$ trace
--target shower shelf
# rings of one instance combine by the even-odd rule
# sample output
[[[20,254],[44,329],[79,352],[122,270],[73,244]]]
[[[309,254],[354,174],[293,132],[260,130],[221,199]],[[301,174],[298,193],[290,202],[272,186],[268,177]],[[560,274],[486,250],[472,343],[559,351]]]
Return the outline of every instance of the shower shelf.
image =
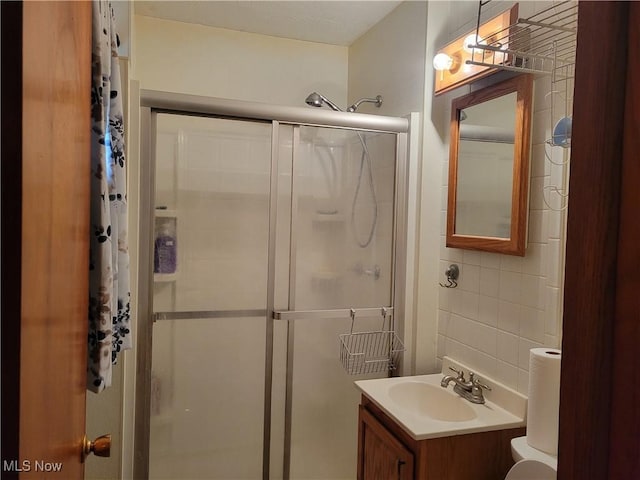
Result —
[[[343,278],[343,273],[339,272],[324,271],[320,272],[315,272],[311,273],[312,286],[318,288],[327,288],[334,287],[338,286],[341,282]]]
[[[331,214],[315,213],[312,219],[314,223],[345,223],[345,218],[343,214]]]
[[[173,209],[155,209],[155,217],[158,218],[176,218],[177,216],[177,211]]]
[[[177,280],[178,278],[178,274],[177,272],[175,273],[166,274],[154,273],[154,282],[159,283],[164,283],[173,282]]]

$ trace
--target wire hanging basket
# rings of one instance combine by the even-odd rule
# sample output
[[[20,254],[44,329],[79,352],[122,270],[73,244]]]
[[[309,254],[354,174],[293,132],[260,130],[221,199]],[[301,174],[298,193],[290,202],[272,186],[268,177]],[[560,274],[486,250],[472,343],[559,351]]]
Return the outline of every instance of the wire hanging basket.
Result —
[[[347,373],[351,375],[357,375],[390,371],[396,369],[399,363],[401,353],[405,350],[404,344],[391,328],[391,317],[388,313],[386,308],[382,308],[382,324],[380,330],[372,331],[354,332],[355,316],[355,310],[351,308],[351,328],[350,333],[339,335],[340,345],[340,360]],[[389,330],[384,329],[389,316]]]

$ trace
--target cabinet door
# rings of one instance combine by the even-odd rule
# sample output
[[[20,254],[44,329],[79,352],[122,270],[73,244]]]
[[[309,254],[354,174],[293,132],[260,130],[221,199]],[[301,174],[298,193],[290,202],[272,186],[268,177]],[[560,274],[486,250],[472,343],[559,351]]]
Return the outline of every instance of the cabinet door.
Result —
[[[358,456],[358,480],[412,480],[414,468],[414,454],[409,450],[371,414],[362,404],[359,408],[359,433]]]

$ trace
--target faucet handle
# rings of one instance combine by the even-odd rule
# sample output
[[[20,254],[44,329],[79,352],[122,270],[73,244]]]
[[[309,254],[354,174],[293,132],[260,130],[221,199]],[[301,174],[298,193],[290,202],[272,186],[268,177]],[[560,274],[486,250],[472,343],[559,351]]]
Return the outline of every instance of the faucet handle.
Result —
[[[458,379],[464,381],[464,371],[460,370],[458,370],[455,368],[450,366],[449,369],[458,375]]]
[[[476,378],[474,373],[470,371],[470,383],[471,381],[473,387],[479,387],[486,390],[491,391],[491,388],[487,385],[483,383],[482,383]]]

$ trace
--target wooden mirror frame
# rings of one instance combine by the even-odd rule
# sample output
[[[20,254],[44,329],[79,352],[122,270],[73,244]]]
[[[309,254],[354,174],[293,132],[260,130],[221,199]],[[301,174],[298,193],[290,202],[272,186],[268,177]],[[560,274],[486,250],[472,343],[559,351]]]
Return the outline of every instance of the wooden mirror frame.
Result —
[[[531,138],[531,122],[533,87],[533,76],[529,74],[522,74],[453,100],[451,113],[447,219],[446,240],[446,247],[476,250],[521,256],[525,255],[527,228]],[[512,93],[517,92],[515,123],[514,152],[510,233],[509,238],[464,235],[455,233],[456,218],[458,163],[459,131],[460,110]]]

